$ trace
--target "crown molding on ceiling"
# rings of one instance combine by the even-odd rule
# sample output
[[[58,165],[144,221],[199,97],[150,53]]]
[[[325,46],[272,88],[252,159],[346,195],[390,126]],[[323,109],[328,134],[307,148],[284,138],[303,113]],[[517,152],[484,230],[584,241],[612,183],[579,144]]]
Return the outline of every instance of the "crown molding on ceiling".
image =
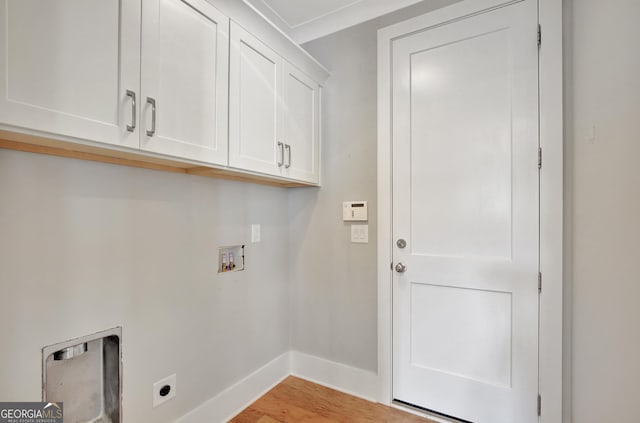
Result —
[[[423,0],[357,0],[335,10],[292,26],[283,18],[280,13],[272,8],[263,0],[244,0],[258,10],[268,19],[296,42],[302,44],[358,24],[415,4]],[[295,5],[296,1],[291,3]]]
[[[280,31],[284,33],[292,39],[291,27],[280,15],[263,0],[243,0],[243,2],[266,19],[273,25],[277,27]]]
[[[342,8],[334,13],[330,13],[292,29],[291,34],[292,38],[301,44],[330,34],[384,15],[420,2],[422,0],[368,0],[354,3],[347,7]]]

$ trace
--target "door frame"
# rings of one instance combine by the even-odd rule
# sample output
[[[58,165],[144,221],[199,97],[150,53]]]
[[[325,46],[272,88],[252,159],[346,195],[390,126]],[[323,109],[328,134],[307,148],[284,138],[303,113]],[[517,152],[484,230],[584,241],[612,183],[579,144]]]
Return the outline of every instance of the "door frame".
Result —
[[[542,275],[542,289],[539,299],[539,390],[542,400],[540,423],[561,423],[563,418],[563,394],[568,395],[563,386],[563,201],[564,188],[563,173],[563,77],[562,54],[562,0],[538,0],[538,21],[542,29],[542,43],[539,53],[539,126],[540,146],[543,152],[543,164],[540,174],[540,268]],[[378,30],[378,131],[377,154],[378,242],[377,258],[378,266],[378,364],[379,402],[392,406],[392,272],[389,266],[393,259],[392,250],[392,163],[391,108],[392,91],[391,78],[391,43],[395,39],[432,26],[514,3],[521,0],[464,0],[450,6]]]

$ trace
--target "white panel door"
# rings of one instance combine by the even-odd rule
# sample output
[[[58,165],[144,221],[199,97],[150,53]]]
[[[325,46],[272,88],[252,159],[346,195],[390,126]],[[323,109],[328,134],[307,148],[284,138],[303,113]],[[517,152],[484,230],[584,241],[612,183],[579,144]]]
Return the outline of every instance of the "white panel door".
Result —
[[[320,86],[305,74],[292,65],[286,62],[284,67],[283,98],[284,114],[281,120],[284,126],[282,130],[282,140],[285,144],[285,154],[283,170],[283,175],[289,178],[314,183],[319,183],[319,126]]]
[[[394,259],[393,314],[393,395],[397,400],[474,423],[537,423],[538,273],[538,194],[537,1],[527,0],[484,13],[467,16],[393,41],[393,212]],[[397,245],[399,238],[407,241],[404,249]]]
[[[281,140],[280,128],[282,124],[277,121],[282,115],[280,98],[282,75],[282,59],[272,50],[232,21],[231,28],[229,122],[229,166],[272,175],[280,175],[284,162],[284,144]]]
[[[138,148],[139,140],[137,116],[133,96],[137,96],[140,78],[140,0],[135,0],[0,0],[0,124],[41,131],[48,133]]]
[[[142,121],[140,149],[215,164],[227,165],[228,67],[229,19],[204,0],[143,0],[142,13],[142,60],[141,109]]]

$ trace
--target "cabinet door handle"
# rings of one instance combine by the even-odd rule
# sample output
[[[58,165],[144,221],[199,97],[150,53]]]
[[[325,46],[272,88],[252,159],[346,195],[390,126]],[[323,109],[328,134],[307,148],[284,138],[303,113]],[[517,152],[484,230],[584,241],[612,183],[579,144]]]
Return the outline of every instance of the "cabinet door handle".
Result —
[[[277,163],[278,167],[281,167],[284,163],[284,145],[282,142],[278,142],[277,144],[279,151],[280,158]]]
[[[285,148],[287,149],[288,153],[288,160],[286,166],[285,164],[285,168],[289,168],[291,165],[291,147],[289,144],[285,144]],[[284,161],[284,156],[283,159]]]
[[[146,133],[148,137],[153,137],[156,131],[156,102],[155,98],[147,97],[147,103],[151,105],[152,109],[152,117],[151,130],[147,130]]]
[[[136,113],[136,95],[134,91],[130,90],[126,90],[126,96],[131,98],[132,100],[131,117],[131,125],[127,125],[126,128],[128,132],[132,132],[135,130],[136,126],[136,122],[137,118]]]

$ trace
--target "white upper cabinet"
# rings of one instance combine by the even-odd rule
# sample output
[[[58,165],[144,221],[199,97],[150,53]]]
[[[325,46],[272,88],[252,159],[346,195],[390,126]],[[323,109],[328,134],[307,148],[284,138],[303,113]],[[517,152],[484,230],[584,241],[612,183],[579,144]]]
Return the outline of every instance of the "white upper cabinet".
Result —
[[[314,183],[319,183],[319,125],[320,89],[319,85],[306,75],[290,64],[286,62],[283,86],[284,92],[283,99],[284,112],[281,121],[283,126],[282,135],[282,140],[285,146],[284,170],[283,175],[289,178]]]
[[[124,146],[186,159],[221,165],[227,165],[229,19],[204,0],[19,0],[0,0],[0,18],[5,30],[0,32],[0,124],[91,141]]]
[[[229,19],[204,0],[142,0],[142,40],[141,119],[140,149],[210,163],[227,165],[228,91]]]
[[[232,21],[231,26],[230,85],[229,116],[229,165],[234,167],[272,175],[279,175],[285,148],[280,141],[280,129],[277,118],[282,114],[279,93],[281,89],[282,60],[275,52]]]
[[[60,0],[52,1],[30,0],[0,0],[0,124],[52,134],[92,140],[122,146],[139,147],[139,123],[136,106],[140,74],[140,0]]]
[[[238,2],[237,7],[211,0],[0,0],[0,129],[9,138],[22,132],[33,136],[16,138],[27,145],[55,144],[55,148],[151,162],[163,159],[176,162],[181,169],[228,168],[229,173],[250,173],[259,178],[303,184],[319,184],[320,84],[328,75],[327,71],[273,28],[265,27],[253,11]],[[248,31],[217,9],[214,4],[227,7]]]
[[[315,184],[319,183],[319,120],[320,86],[308,76],[293,66],[263,43],[232,21],[231,25],[229,139],[229,165],[237,168]]]

